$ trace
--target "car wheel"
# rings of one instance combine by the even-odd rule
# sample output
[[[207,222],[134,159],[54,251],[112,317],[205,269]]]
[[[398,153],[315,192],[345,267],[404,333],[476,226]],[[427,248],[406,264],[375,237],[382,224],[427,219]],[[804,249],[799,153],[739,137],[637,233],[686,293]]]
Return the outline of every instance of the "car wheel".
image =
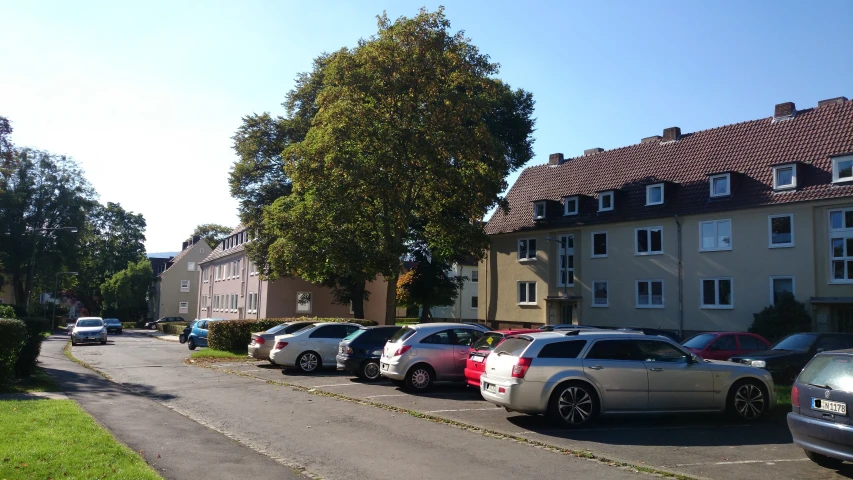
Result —
[[[420,364],[411,368],[407,374],[405,382],[406,388],[412,391],[420,392],[428,390],[432,384],[434,379],[434,374],[432,370],[428,365]]]
[[[577,427],[589,425],[595,421],[599,413],[599,401],[596,393],[593,388],[586,384],[579,382],[573,382],[558,386],[553,393],[549,402],[548,415],[566,427]]]
[[[105,345],[107,344],[107,340],[106,339],[101,341],[100,342],[101,345]]]
[[[319,356],[314,352],[309,351],[307,352],[303,352],[297,359],[296,363],[299,370],[303,373],[311,373],[317,370],[321,366],[321,362]]]
[[[823,467],[833,469],[839,469],[844,461],[837,459],[830,457],[808,450],[804,450],[806,456],[813,462]]]
[[[71,342],[72,347],[73,346],[76,346],[77,344],[78,343],[73,340]]]
[[[195,350],[196,348],[196,344],[194,339],[193,338],[189,338],[188,341],[188,346],[189,350]]]
[[[380,367],[378,362],[369,360],[364,362],[359,373],[359,376],[368,381],[377,381],[380,377]]]
[[[728,411],[734,416],[739,419],[747,421],[755,421],[765,414],[768,408],[768,396],[765,388],[755,380],[745,380],[735,384],[730,391],[728,398],[727,405]]]
[[[186,343],[187,339],[186,340],[186,335],[182,333],[182,334],[179,335],[179,341],[181,344]]]

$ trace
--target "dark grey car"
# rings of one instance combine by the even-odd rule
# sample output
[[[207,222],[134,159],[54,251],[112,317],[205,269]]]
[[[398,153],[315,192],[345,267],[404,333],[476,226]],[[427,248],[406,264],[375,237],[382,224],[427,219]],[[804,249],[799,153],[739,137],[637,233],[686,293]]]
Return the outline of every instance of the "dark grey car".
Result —
[[[792,412],[788,414],[787,421],[795,444],[803,448],[807,456],[817,464],[831,468],[837,468],[844,461],[853,462],[853,420],[848,408],[853,404],[853,349],[818,353],[806,366],[795,381],[791,392]]]

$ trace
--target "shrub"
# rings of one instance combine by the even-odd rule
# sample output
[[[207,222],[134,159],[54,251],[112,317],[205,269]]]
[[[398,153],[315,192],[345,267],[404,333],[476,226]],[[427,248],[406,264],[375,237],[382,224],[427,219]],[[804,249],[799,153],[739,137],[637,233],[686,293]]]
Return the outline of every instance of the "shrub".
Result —
[[[302,317],[300,318],[262,319],[254,320],[229,320],[212,322],[209,324],[208,343],[210,347],[218,350],[239,351],[246,349],[251,339],[251,334],[257,332],[266,330],[282,323],[300,321],[348,323],[354,323],[365,326],[372,326],[378,324],[372,320],[339,318],[318,318]]]
[[[418,318],[403,317],[399,317],[397,318],[396,319],[396,325],[403,325],[416,324],[420,323],[420,319]]]
[[[793,294],[785,293],[772,305],[764,308],[761,312],[754,314],[754,322],[748,331],[763,336],[769,341],[774,342],[792,333],[805,332],[811,331],[811,319],[804,304],[796,300]]]
[[[1,304],[0,307],[0,318],[13,319],[17,318],[14,308],[10,305]]]
[[[137,328],[137,323],[135,322],[121,322],[122,328],[125,329],[132,329]]]
[[[51,331],[52,325],[49,319],[32,317],[22,319],[26,328],[26,337],[22,348],[15,364],[15,373],[18,378],[28,378],[34,371],[37,359],[40,353],[41,344],[44,339],[44,333]]]
[[[157,329],[161,332],[167,334],[179,335],[190,322],[170,322],[168,323],[162,323],[157,325]]]
[[[0,382],[9,378],[14,371],[14,367],[18,359],[21,350],[27,337],[27,328],[23,321],[14,319],[0,319]]]

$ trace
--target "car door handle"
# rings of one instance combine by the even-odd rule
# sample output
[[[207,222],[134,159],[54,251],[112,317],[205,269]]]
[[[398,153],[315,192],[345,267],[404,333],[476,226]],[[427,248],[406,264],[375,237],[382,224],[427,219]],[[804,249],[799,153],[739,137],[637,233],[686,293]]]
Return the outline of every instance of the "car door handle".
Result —
[[[594,370],[601,370],[603,367],[599,365],[594,365],[587,368]]]
[[[660,372],[664,371],[664,369],[659,367],[655,367],[648,370],[655,372]]]

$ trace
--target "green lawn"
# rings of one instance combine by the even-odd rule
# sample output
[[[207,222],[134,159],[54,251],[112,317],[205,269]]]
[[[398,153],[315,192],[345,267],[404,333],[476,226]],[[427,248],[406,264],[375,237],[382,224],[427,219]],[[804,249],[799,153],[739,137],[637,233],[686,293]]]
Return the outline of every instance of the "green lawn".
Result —
[[[201,350],[193,352],[191,355],[191,359],[226,359],[247,360],[247,351],[237,352],[217,350],[209,348],[202,348]]]
[[[23,478],[111,478],[162,479],[159,475],[145,463],[141,457],[119,442],[100,426],[72,400],[25,400],[21,401],[0,401],[0,462],[0,479]]]
[[[55,392],[60,390],[58,386],[42,369],[37,367],[33,374],[30,378],[26,379],[17,380],[8,385],[0,385],[0,393],[15,393],[38,392]]]
[[[776,385],[777,393],[777,405],[791,406],[791,390],[792,386],[788,385],[786,386],[780,385]]]

